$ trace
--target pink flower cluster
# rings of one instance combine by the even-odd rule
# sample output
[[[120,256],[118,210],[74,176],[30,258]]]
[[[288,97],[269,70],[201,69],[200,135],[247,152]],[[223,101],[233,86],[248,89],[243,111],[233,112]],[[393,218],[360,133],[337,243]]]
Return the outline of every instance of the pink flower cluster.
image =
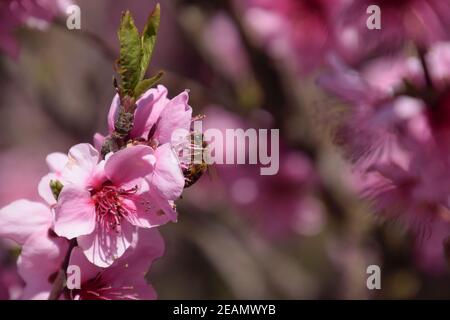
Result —
[[[447,18],[450,14],[450,2],[437,0],[340,0],[336,1],[318,0],[248,0],[244,9],[244,20],[256,36],[257,42],[273,56],[285,64],[295,66],[302,76],[323,69],[318,79],[318,85],[347,105],[346,112],[336,119],[335,140],[343,149],[350,162],[354,175],[352,180],[365,198],[370,200],[375,210],[389,217],[403,220],[417,234],[417,238],[431,243],[417,242],[418,257],[442,257],[442,240],[450,234],[450,77],[450,28]],[[367,23],[371,13],[366,10],[373,5],[379,6],[381,29],[368,28]],[[430,250],[438,242],[439,254]],[[428,263],[427,269],[436,269],[432,263]]]
[[[362,184],[366,195],[373,200],[377,209],[407,219],[410,225],[422,229],[430,219],[438,218],[449,219],[450,144],[449,89],[450,74],[448,66],[450,55],[450,43],[441,42],[432,46],[422,59],[402,56],[383,58],[372,61],[359,70],[351,70],[336,61],[331,72],[322,76],[318,81],[322,86],[349,103],[350,109],[347,116],[338,129],[338,139],[343,145],[358,172],[363,175]]]
[[[397,51],[407,42],[411,40],[422,45],[426,45],[439,41],[448,40],[450,36],[450,26],[447,18],[450,13],[450,2],[438,0],[283,0],[278,1],[264,0],[247,0],[245,9],[244,20],[255,34],[258,42],[269,50],[274,56],[295,67],[303,73],[309,73],[322,66],[330,54],[339,54],[347,63],[357,64],[366,59],[377,55]],[[378,5],[381,11],[382,28],[378,30],[368,30],[366,23],[369,16],[367,8],[372,5]]]
[[[28,25],[33,27],[42,28],[46,26],[48,22],[52,20],[57,16],[64,12],[66,7],[71,4],[71,0],[0,0],[0,49],[13,57],[17,57],[19,51],[19,47],[14,36],[14,32],[22,25]]]
[[[448,225],[450,218],[450,87],[450,42],[439,42],[434,44],[425,52],[419,52],[418,56],[408,56],[402,53],[394,56],[384,56],[367,62],[358,69],[351,69],[336,58],[331,64],[331,70],[319,78],[319,84],[329,92],[347,102],[349,108],[336,129],[336,140],[344,149],[346,154],[353,164],[353,170],[359,182],[359,187],[364,197],[370,200],[375,210],[391,218],[399,219],[405,222],[420,240],[431,241],[436,245],[436,237],[440,238],[438,246],[440,254],[438,258],[442,259],[442,241],[450,232]],[[419,256],[429,255],[431,246],[419,242],[418,247],[428,252],[419,252]]]
[[[86,142],[71,147],[68,154],[52,153],[47,158],[49,173],[40,180],[38,190],[43,202],[33,202],[26,200],[15,201],[0,210],[0,236],[17,242],[22,248],[17,264],[19,273],[26,284],[20,299],[48,299],[59,269],[64,265],[64,260],[69,258],[69,266],[77,266],[80,270],[81,286],[75,289],[66,287],[61,299],[154,299],[156,294],[146,281],[145,276],[152,262],[164,254],[164,242],[156,227],[178,219],[174,201],[180,197],[185,183],[182,168],[171,142],[171,135],[176,129],[190,130],[192,110],[188,103],[188,93],[184,92],[172,99],[167,98],[167,89],[161,85],[147,91],[137,102],[133,128],[126,147],[102,157],[99,150]],[[109,127],[112,133],[119,108],[119,99],[115,96],[108,117]],[[97,133],[95,139],[98,149],[105,138]]]

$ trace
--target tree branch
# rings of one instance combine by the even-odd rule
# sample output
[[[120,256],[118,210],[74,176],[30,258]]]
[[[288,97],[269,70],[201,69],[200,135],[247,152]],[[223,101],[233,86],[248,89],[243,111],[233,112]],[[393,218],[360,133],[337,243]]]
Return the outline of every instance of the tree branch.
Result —
[[[58,300],[60,296],[64,290],[66,283],[67,276],[66,271],[69,263],[72,250],[76,245],[77,247],[77,243],[76,239],[72,239],[69,244],[69,247],[67,251],[64,259],[59,270],[56,278],[53,284],[53,286],[49,296],[48,300]]]

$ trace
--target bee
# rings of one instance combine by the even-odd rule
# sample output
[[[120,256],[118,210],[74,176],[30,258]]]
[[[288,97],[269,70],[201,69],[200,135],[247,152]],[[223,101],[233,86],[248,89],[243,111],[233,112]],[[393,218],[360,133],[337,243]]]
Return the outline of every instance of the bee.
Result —
[[[214,166],[204,162],[200,164],[194,164],[191,166],[183,170],[184,178],[185,176],[185,184],[184,188],[188,188],[194,184],[206,173],[213,180],[217,180],[218,175],[216,170]]]
[[[208,170],[209,166],[205,163],[204,162],[200,164],[193,164],[183,169],[183,171],[185,182],[185,188],[188,188],[195,184]]]
[[[187,161],[183,167],[183,172],[185,180],[185,189],[193,185],[206,173],[208,169],[208,165],[205,160],[204,156],[204,152],[208,146],[207,142],[203,140],[203,134],[199,133],[191,132],[190,139],[190,144],[188,157],[190,161]],[[201,158],[200,163],[198,162]]]
[[[181,166],[185,181],[185,188],[188,188],[195,184],[205,173],[209,173],[210,175],[213,173],[212,169],[213,167],[206,161],[205,156],[205,151],[208,147],[208,143],[203,140],[203,134],[192,131],[187,138],[187,141],[185,141],[188,145],[188,150],[187,154],[183,154],[179,159],[180,166]],[[180,155],[180,151],[176,154]]]

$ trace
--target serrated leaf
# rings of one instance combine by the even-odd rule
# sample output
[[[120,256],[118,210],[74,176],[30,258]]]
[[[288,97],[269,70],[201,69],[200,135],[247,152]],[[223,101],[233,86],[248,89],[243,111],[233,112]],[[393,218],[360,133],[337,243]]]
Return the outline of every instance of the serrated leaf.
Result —
[[[160,71],[158,74],[148,79],[143,79],[145,80],[140,81],[135,90],[134,95],[136,98],[137,99],[144,93],[158,82],[164,74],[164,72]]]
[[[142,52],[140,80],[143,80],[147,69],[150,62],[151,58],[154,48],[160,23],[160,7],[159,2],[153,11],[150,15],[145,26],[143,31],[141,40]]]
[[[122,16],[121,24],[118,33],[120,45],[120,54],[118,66],[118,71],[121,77],[121,85],[125,94],[132,95],[136,86],[140,81],[142,57],[141,38],[139,32],[129,11],[126,11]]]

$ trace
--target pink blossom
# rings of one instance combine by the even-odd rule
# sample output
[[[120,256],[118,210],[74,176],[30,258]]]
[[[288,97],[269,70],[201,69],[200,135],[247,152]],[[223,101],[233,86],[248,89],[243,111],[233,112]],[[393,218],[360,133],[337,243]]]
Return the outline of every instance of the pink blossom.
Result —
[[[17,57],[19,51],[19,47],[13,34],[17,28],[25,24],[27,24],[33,27],[44,28],[54,17],[63,12],[67,6],[71,4],[71,1],[67,0],[2,0],[0,3],[0,49],[2,50],[12,57]]]
[[[39,195],[50,205],[56,204],[56,200],[51,190],[50,185],[50,181],[59,181],[64,184],[66,182],[62,174],[63,169],[67,165],[69,158],[63,153],[56,152],[49,154],[46,158],[46,162],[50,172],[46,176],[42,177],[39,183],[38,188]]]
[[[136,103],[137,107],[134,116],[134,125],[129,137],[129,140],[156,146],[171,142],[172,135],[176,130],[181,129],[189,131],[191,125],[192,113],[192,109],[188,104],[188,92],[186,91],[171,99],[167,98],[168,91],[163,85],[158,85],[157,88],[150,89],[139,98]],[[118,115],[120,104],[120,100],[117,94],[113,100],[108,115],[108,127],[110,135],[114,130],[114,123]],[[97,133],[94,138],[94,145],[100,150],[105,138],[102,135]]]
[[[336,49],[347,62],[354,64],[383,53],[392,53],[398,51],[406,42],[411,40],[423,47],[439,41],[448,40],[450,36],[448,18],[450,11],[450,2],[438,0],[399,0],[395,1],[387,0],[355,0],[349,2],[336,23],[335,29],[340,31],[336,34]],[[379,6],[381,13],[381,29],[377,30],[368,29],[366,25],[369,15],[366,11],[371,4]]]
[[[78,243],[89,261],[101,267],[109,266],[118,258],[123,255],[130,245],[137,227],[149,228],[161,225],[170,221],[176,221],[176,213],[173,201],[180,197],[184,184],[184,179],[177,159],[169,144],[162,145],[155,150],[148,146],[140,145],[128,147],[113,154],[109,154],[105,160],[101,160],[98,151],[88,144],[80,144],[71,148],[68,155],[69,161],[61,173],[65,184],[59,196],[55,211],[55,232],[60,236],[70,239],[77,238]]]
[[[153,288],[147,283],[145,276],[153,261],[164,254],[164,242],[157,229],[141,229],[133,238],[130,248],[123,256],[106,269],[95,266],[87,260],[80,247],[73,248],[70,257],[69,266],[78,266],[81,278],[81,288],[72,290],[65,288],[62,299],[91,300],[156,299],[156,294]],[[20,275],[25,281],[26,285],[19,297],[21,299],[29,299],[44,300],[48,298],[53,286],[54,281],[68,249],[67,241],[50,234],[46,236],[39,234],[31,235],[29,242],[23,246],[18,262]],[[14,290],[20,290],[21,280],[14,276],[14,272],[0,272],[0,295],[3,289],[9,291],[4,294],[14,294]]]
[[[140,229],[133,240],[129,250],[119,259],[114,262],[111,266],[105,269],[91,264],[86,258],[81,248],[75,247],[71,254],[69,266],[76,266],[80,268],[81,276],[81,288],[72,290],[66,289],[64,298],[78,300],[152,300],[156,299],[156,294],[152,286],[147,283],[145,276],[151,265],[154,260],[162,256],[164,252],[164,240],[156,229]]]
[[[26,285],[20,297],[22,299],[47,299],[54,277],[52,277],[63,261],[64,255],[68,247],[67,241],[61,238],[57,238],[51,229],[53,221],[53,214],[49,207],[43,204],[26,200],[18,200],[0,209],[0,236],[14,241],[22,247],[21,253],[18,260],[18,273],[24,281]]]
[[[328,51],[333,48],[333,29],[334,23],[345,2],[340,0],[283,0],[279,1],[263,0],[248,0],[248,7],[245,14],[245,19],[248,24],[268,49],[277,57],[300,68],[300,70],[307,73],[312,71],[317,67],[321,65]]]
[[[370,199],[377,211],[383,212],[389,216],[401,218],[419,232],[449,207],[448,199],[450,163],[449,153],[450,141],[450,118],[448,114],[450,100],[447,90],[449,75],[439,66],[445,66],[448,54],[448,45],[436,44],[424,58],[431,78],[427,83],[424,70],[418,59],[412,58],[378,59],[362,67],[360,71],[348,70],[342,67],[334,68],[337,72],[323,76],[319,81],[322,86],[350,103],[348,115],[344,117],[337,130],[337,139],[344,147],[348,156],[354,163],[355,174],[362,175],[361,186],[364,195]]]

